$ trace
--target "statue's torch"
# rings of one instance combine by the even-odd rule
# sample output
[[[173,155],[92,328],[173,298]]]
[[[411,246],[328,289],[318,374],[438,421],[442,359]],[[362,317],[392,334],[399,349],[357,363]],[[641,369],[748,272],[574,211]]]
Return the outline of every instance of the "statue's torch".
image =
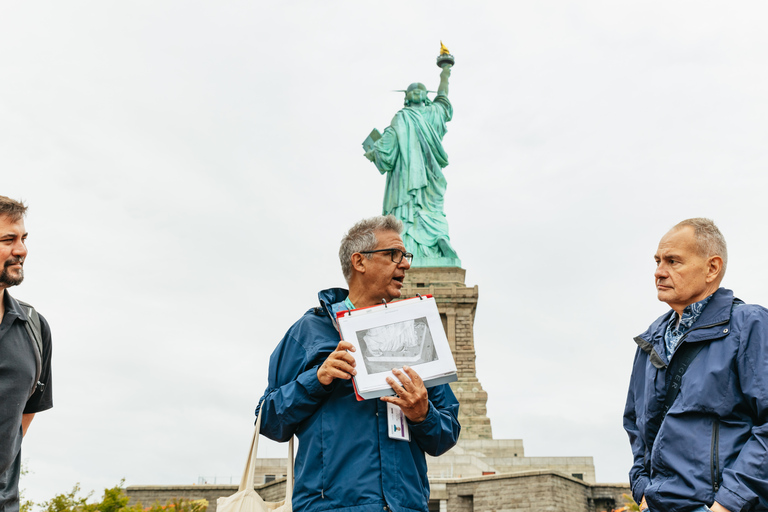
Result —
[[[455,58],[443,44],[441,40],[441,48],[440,53],[436,60],[437,66],[443,68],[445,64],[450,64],[452,67],[455,63]]]

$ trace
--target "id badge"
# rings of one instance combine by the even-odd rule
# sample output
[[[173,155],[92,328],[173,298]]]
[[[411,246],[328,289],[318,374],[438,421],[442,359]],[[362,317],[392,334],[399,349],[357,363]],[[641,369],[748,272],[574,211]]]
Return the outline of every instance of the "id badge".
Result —
[[[391,439],[409,442],[411,438],[406,418],[400,407],[391,403],[387,403],[388,434]]]

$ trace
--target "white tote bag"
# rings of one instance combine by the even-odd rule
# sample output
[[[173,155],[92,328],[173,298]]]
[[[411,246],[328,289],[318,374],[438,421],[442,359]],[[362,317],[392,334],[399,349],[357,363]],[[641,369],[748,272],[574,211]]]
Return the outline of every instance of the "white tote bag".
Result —
[[[239,486],[238,492],[228,497],[222,497],[217,499],[217,512],[264,512],[268,511],[283,512],[292,512],[292,507],[291,501],[293,485],[293,436],[288,444],[288,460],[286,490],[285,500],[278,502],[265,502],[254,489],[254,476],[261,419],[261,410],[260,412],[255,427],[251,448],[246,464],[245,470]]]

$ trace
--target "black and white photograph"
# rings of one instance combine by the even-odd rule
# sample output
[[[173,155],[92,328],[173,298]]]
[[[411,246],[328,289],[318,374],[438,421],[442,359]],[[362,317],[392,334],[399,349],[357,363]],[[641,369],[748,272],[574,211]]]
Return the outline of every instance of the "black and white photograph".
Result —
[[[430,329],[426,317],[421,317],[416,319],[408,320],[358,331],[357,335],[366,369],[369,374],[388,372],[394,368],[401,368],[406,365],[414,365],[434,361],[438,359],[434,346]]]
[[[431,295],[393,302],[388,304],[353,310],[344,313],[338,320],[342,338],[352,343],[357,349],[350,354],[355,358],[357,373],[353,378],[359,400],[391,395],[393,391],[385,378],[393,375],[392,370],[408,366],[418,373],[427,388],[456,380],[457,369],[435,300]]]

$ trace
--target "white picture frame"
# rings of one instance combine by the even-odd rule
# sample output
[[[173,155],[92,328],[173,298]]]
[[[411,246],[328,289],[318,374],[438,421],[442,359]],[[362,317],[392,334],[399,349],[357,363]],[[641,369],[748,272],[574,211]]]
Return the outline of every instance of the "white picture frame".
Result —
[[[376,398],[395,394],[385,379],[389,376],[397,379],[392,372],[393,368],[411,367],[423,379],[426,388],[457,380],[457,371],[449,343],[445,333],[435,299],[429,295],[370,307],[341,312],[337,316],[342,339],[355,345],[355,351],[350,352],[355,359],[357,374],[353,379],[358,397],[364,399]]]

